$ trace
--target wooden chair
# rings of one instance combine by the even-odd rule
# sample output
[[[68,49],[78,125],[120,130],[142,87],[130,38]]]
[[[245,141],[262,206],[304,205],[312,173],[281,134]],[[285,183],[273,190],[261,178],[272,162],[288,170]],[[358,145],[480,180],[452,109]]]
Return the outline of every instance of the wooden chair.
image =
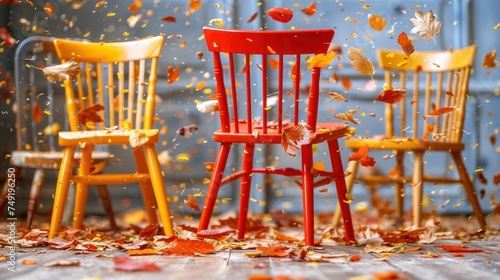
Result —
[[[73,228],[81,228],[86,204],[89,184],[118,184],[139,183],[150,223],[157,223],[157,208],[166,235],[174,235],[164,182],[154,145],[158,140],[159,130],[153,128],[158,61],[163,45],[163,36],[158,36],[145,39],[127,42],[95,43],[56,39],[54,43],[58,56],[64,62],[73,59],[81,66],[81,72],[77,75],[75,83],[69,76],[64,82],[68,118],[70,131],[59,132],[59,145],[65,148],[56,188],[54,207],[50,228],[49,238],[54,238],[60,233],[61,221],[70,182],[76,183],[76,190]],[[133,153],[137,172],[128,174],[93,174],[91,170],[94,148],[100,145],[133,145],[130,149]],[[72,164],[76,149],[80,149],[82,154],[77,175],[73,174]]]
[[[15,80],[17,112],[16,117],[16,149],[10,153],[10,162],[15,169],[17,174],[21,174],[22,169],[30,168],[34,170],[29,197],[26,221],[26,230],[30,229],[37,209],[42,187],[45,179],[45,171],[50,170],[58,171],[62,158],[62,150],[57,144],[57,134],[60,127],[60,120],[56,119],[55,90],[52,84],[44,78],[41,71],[30,66],[43,67],[39,64],[48,65],[55,63],[57,59],[53,42],[55,37],[33,36],[22,41],[17,48],[15,58]],[[110,221],[110,227],[115,230],[117,229],[106,185],[99,184],[99,190],[105,211]],[[95,172],[99,172],[106,163],[110,156],[106,151],[93,154]],[[5,208],[8,186],[7,181],[3,187],[0,199],[0,212]],[[45,87],[41,86],[43,81],[47,81]],[[51,112],[45,115],[42,111]]]
[[[405,182],[411,182],[412,196],[413,224],[418,228],[421,224],[424,182],[462,184],[481,229],[487,226],[472,182],[463,160],[462,153],[464,146],[462,137],[468,94],[468,83],[477,47],[473,45],[462,49],[450,51],[414,52],[409,58],[400,50],[377,50],[378,66],[384,71],[385,83],[384,88],[406,89],[406,93],[400,102],[385,104],[385,136],[376,138],[351,138],[346,141],[346,146],[354,150],[366,145],[373,151],[378,150],[395,151],[395,163],[394,174],[379,176],[371,176],[357,177],[358,162],[350,161],[347,169],[353,172],[347,179],[349,193],[355,180],[364,181],[368,184],[395,183],[395,200],[397,216],[402,220],[404,205],[403,205]],[[449,153],[454,161],[459,179],[440,176],[432,177],[424,174],[424,154]],[[407,152],[413,154],[412,176],[405,176],[404,171],[404,157]],[[341,213],[337,209],[332,224],[338,224]]]
[[[334,30],[271,31],[249,31],[211,28],[205,26],[204,33],[207,47],[213,54],[214,70],[220,129],[214,132],[213,139],[220,144],[200,220],[198,230],[207,230],[220,187],[229,182],[241,178],[240,201],[238,223],[238,238],[243,239],[245,235],[252,177],[255,173],[276,174],[287,176],[302,176],[302,182],[298,183],[302,189],[305,241],[307,245],[314,245],[314,187],[336,181],[339,202],[342,210],[347,241],[355,241],[349,206],[346,202],[346,189],[338,139],[344,137],[348,131],[347,125],[340,123],[317,123],[320,88],[320,68],[314,66],[309,74],[303,70],[307,67],[306,57],[321,53],[326,53],[333,37]],[[296,163],[301,165],[301,169],[270,167],[254,167],[254,153],[256,144],[269,145],[281,145],[283,134],[296,128],[305,129],[314,134],[314,138],[300,146],[301,158],[299,162],[293,157],[281,160],[291,164]],[[320,171],[313,175],[313,144],[324,143],[328,144],[333,171]],[[223,178],[230,150],[233,144],[244,144],[242,155],[242,169]],[[277,94],[277,111],[273,119],[267,99],[272,94]],[[289,107],[293,111],[288,117],[284,113]],[[308,96],[300,92],[305,86]],[[222,60],[228,58],[228,65],[223,65]],[[314,182],[316,175],[323,177]],[[301,122],[302,118],[306,119],[305,123]]]

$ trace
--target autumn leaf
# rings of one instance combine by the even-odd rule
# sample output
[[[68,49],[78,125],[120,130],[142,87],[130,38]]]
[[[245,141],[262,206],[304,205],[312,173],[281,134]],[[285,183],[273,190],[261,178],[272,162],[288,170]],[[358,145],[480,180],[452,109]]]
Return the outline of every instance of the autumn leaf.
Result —
[[[174,23],[176,22],[176,18],[173,16],[168,16],[163,18],[162,17],[162,21],[168,22],[172,22]]]
[[[129,137],[129,143],[131,146],[134,149],[143,145],[149,141],[149,137],[142,131],[134,131]]]
[[[42,120],[43,115],[39,104],[38,101],[35,101],[35,102],[32,113],[33,114],[33,118],[35,122],[35,123],[39,124]]]
[[[248,20],[247,23],[251,23],[252,22],[257,18],[258,14],[258,12],[256,12],[253,14],[252,15]]]
[[[275,257],[285,257],[289,255],[289,250],[287,250],[284,246],[280,245],[275,245],[277,246],[264,247],[266,246],[258,246],[257,245],[256,250],[261,251],[264,256]]]
[[[188,198],[184,200],[184,204],[190,208],[196,211],[200,211],[200,208],[198,202],[192,195],[188,195]]]
[[[174,68],[175,67],[169,66],[168,65],[167,74],[167,83],[170,85],[174,83],[175,81],[179,80],[180,76],[180,67],[178,66]]]
[[[157,249],[147,248],[145,249],[137,249],[127,250],[126,254],[127,253],[130,256],[141,256],[150,255],[154,255],[158,254],[158,250]]]
[[[441,21],[436,21],[436,17],[430,9],[428,13],[424,13],[421,11],[415,11],[415,18],[411,18],[410,21],[414,26],[410,32],[414,34],[418,34],[422,38],[428,41],[433,40],[435,41],[434,37],[440,32],[441,25]]]
[[[169,244],[169,246],[159,251],[165,255],[188,256],[200,255],[207,254],[215,252],[215,250],[212,244],[205,241],[197,240],[186,240],[178,239]]]
[[[454,252],[469,253],[473,253],[486,252],[482,249],[478,248],[469,248],[469,247],[465,245],[453,244],[444,244],[440,245],[436,245],[433,247],[441,249],[448,252]]]
[[[202,5],[202,1],[200,0],[189,0],[189,4],[190,12],[192,13],[199,10],[200,9]]]
[[[348,90],[352,88],[352,83],[351,81],[348,77],[344,76],[341,79],[341,81],[342,85],[345,90]]]
[[[197,126],[193,124],[186,126],[182,126],[181,128],[177,129],[176,134],[182,136],[186,136],[186,134],[190,136],[193,134],[191,133],[198,131],[198,126]]]
[[[410,61],[411,61],[410,56],[415,50],[415,49],[411,41],[405,32],[402,32],[399,36],[397,40],[398,43],[401,47],[404,52],[407,56]]]
[[[152,240],[154,236],[158,234],[159,227],[158,224],[150,224],[141,230],[139,234],[139,238],[145,240]]]
[[[290,21],[293,17],[293,12],[291,9],[282,7],[275,7],[265,11],[267,15],[268,15],[274,20],[279,22],[286,23]]]
[[[403,89],[386,89],[379,93],[379,94],[376,99],[378,101],[393,104],[401,101],[406,93],[407,92]]]
[[[348,100],[346,99],[340,94],[336,92],[332,91],[329,90],[329,91],[328,95],[334,100],[338,102],[348,102]]]
[[[61,64],[53,65],[43,68],[39,68],[32,65],[27,65],[27,67],[38,69],[43,71],[43,74],[49,82],[54,83],[57,81],[63,81],[67,79],[74,78],[80,73],[81,69],[78,63],[75,60],[71,59]]]
[[[117,271],[127,271],[131,272],[136,271],[158,271],[162,270],[153,262],[149,261],[138,261],[127,256],[123,257],[117,257],[113,258],[114,266],[114,270]]]
[[[46,3],[43,9],[49,17],[52,17],[54,14],[54,6],[50,3]]]
[[[482,65],[485,68],[494,68],[498,66],[498,61],[495,60],[496,56],[496,49],[485,55]]]
[[[282,134],[281,143],[283,148],[285,152],[291,156],[296,156],[296,150],[299,149],[302,145],[309,144],[314,138],[314,132],[310,130],[310,128],[306,125],[299,124],[294,126],[284,129]]]
[[[58,260],[60,261],[56,261],[48,263],[43,265],[43,267],[69,267],[80,266],[80,261],[70,260]]]
[[[364,145],[351,155],[348,159],[348,161],[357,161],[363,166],[374,166],[376,162],[372,157],[368,156],[368,153],[369,149],[368,145]]]
[[[352,116],[352,113],[348,113],[350,112],[346,113],[339,113],[333,116],[335,117],[335,118],[346,121],[350,122],[354,124],[360,124],[359,121]]]
[[[349,47],[348,50],[348,55],[351,61],[351,64],[356,72],[363,75],[373,75],[375,71],[375,69],[373,63],[362,54],[363,50],[351,47]]]
[[[451,112],[455,110],[455,108],[453,107],[442,107],[440,108],[435,110],[426,115],[423,116],[424,121],[425,120],[431,117],[434,117]]]
[[[78,113],[78,119],[84,126],[86,125],[88,121],[95,122],[93,123],[103,122],[103,120],[98,113],[100,111],[105,110],[105,107],[99,104],[95,104],[82,110]]]
[[[386,23],[386,19],[379,15],[369,14],[368,15],[368,22],[371,28],[377,31],[381,31],[385,28],[387,21]]]
[[[307,15],[311,16],[315,14],[317,10],[315,2],[312,2],[309,6],[303,9],[301,9],[302,12]]]
[[[306,70],[308,70],[314,67],[318,67],[323,68],[327,66],[335,59],[336,55],[335,51],[331,51],[325,54],[318,54],[311,58],[309,62],[309,64],[306,68]]]
[[[236,231],[236,230],[229,227],[221,227],[223,228],[211,229],[201,230],[197,232],[197,237],[204,238],[215,239],[221,237],[226,236],[231,233]]]

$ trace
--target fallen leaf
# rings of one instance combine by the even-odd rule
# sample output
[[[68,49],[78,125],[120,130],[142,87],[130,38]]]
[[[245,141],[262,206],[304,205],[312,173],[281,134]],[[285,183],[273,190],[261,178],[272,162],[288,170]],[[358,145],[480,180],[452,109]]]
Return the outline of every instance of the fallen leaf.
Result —
[[[231,233],[236,231],[236,230],[229,227],[221,227],[223,228],[211,229],[201,230],[196,233],[197,237],[212,239],[221,237],[226,236]]]
[[[158,224],[150,224],[147,226],[139,232],[139,238],[145,240],[152,240],[154,236],[158,234],[159,226]]]
[[[132,148],[136,148],[141,146],[145,144],[145,143],[149,141],[149,137],[142,131],[134,131],[129,137],[129,142]]]
[[[456,109],[453,107],[442,107],[440,108],[435,110],[426,115],[423,116],[424,121],[425,120],[431,117],[435,117],[440,115],[454,111]]]
[[[306,70],[308,70],[315,67],[323,68],[327,66],[335,59],[336,55],[335,51],[331,51],[325,54],[318,54],[311,58],[309,62],[309,64],[306,68]]]
[[[433,40],[435,41],[435,37],[440,31],[441,25],[441,21],[436,21],[436,17],[431,9],[426,14],[421,11],[415,11],[415,18],[411,18],[410,21],[414,26],[410,32],[414,34],[418,34],[422,38],[428,41]]]
[[[396,103],[401,101],[406,93],[407,92],[403,89],[386,89],[379,93],[379,94],[375,100],[391,104]]]
[[[76,266],[80,266],[80,261],[68,260],[61,260],[59,261],[51,262],[44,265],[42,266],[47,267],[63,267]]]
[[[302,145],[309,144],[314,138],[314,132],[310,130],[310,128],[306,125],[299,124],[294,126],[284,129],[282,134],[281,143],[283,148],[286,153],[292,156],[296,156],[296,150],[299,149]]]
[[[285,257],[289,255],[289,250],[287,250],[284,246],[280,245],[275,245],[277,246],[272,246],[268,247],[264,246],[258,246],[257,245],[256,250],[261,251],[264,256],[275,257]]]
[[[156,255],[158,254],[158,250],[149,248],[145,248],[147,249],[137,249],[127,250],[126,254],[127,253],[130,256],[139,256],[152,255]]]
[[[373,63],[362,54],[363,50],[351,47],[349,47],[348,50],[348,55],[351,61],[351,64],[356,72],[363,75],[373,75],[375,71],[375,69]]]
[[[386,19],[379,15],[369,14],[368,15],[368,22],[371,28],[377,31],[381,31],[385,28],[387,21],[386,23]]]
[[[411,41],[405,32],[402,32],[399,36],[397,40],[398,43],[401,47],[404,52],[407,56],[410,61],[411,61],[410,56],[415,50],[415,49]]]
[[[188,256],[192,256],[202,254],[206,254],[215,252],[214,248],[212,244],[204,241],[198,240],[186,240],[178,239],[170,243],[171,244],[166,248],[159,251],[165,255]]]
[[[282,7],[275,7],[265,11],[267,15],[268,15],[273,19],[279,22],[286,23],[290,21],[293,17],[293,12],[291,9]]]
[[[158,271],[162,270],[153,262],[147,261],[138,261],[127,256],[123,257],[117,257],[113,258],[114,264],[114,270],[117,271],[127,271],[131,272],[136,271]]]
[[[448,252],[454,252],[469,253],[473,253],[486,252],[482,249],[478,248],[469,248],[469,247],[465,245],[453,244],[445,244],[441,245],[436,245],[433,247],[441,249]]]

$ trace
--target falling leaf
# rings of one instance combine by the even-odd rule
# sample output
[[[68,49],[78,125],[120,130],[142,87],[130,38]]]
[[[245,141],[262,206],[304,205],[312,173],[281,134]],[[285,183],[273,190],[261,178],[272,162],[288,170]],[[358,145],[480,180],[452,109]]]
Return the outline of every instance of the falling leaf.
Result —
[[[193,125],[183,126],[176,131],[176,135],[177,134],[181,136],[186,136],[186,134],[190,136],[191,136],[193,132],[198,131],[198,126],[191,124]]]
[[[180,76],[180,67],[178,66],[174,68],[175,67],[169,66],[168,65],[167,74],[167,83],[170,85],[174,83],[175,81],[179,80]]]
[[[314,138],[314,132],[310,130],[310,128],[306,125],[298,124],[283,130],[281,141],[282,146],[285,152],[291,156],[296,156],[296,150],[299,149],[302,145],[309,144]]]
[[[351,113],[339,113],[333,116],[335,117],[335,118],[346,121],[350,122],[354,124],[359,124],[359,121],[353,117]]]
[[[317,10],[315,2],[313,2],[310,4],[311,5],[305,8],[300,10],[305,14],[311,16],[315,14]]]
[[[152,240],[154,236],[158,234],[159,227],[158,224],[150,224],[147,226],[139,232],[139,238],[143,240]]]
[[[393,104],[401,101],[406,93],[407,92],[403,89],[386,89],[379,93],[378,97],[375,99],[378,101]]]
[[[220,18],[214,18],[215,19],[211,19],[209,22],[211,25],[211,23],[215,23],[217,26],[222,27],[224,26],[224,21]]]
[[[386,23],[386,19],[379,15],[369,14],[368,15],[368,22],[371,28],[372,28],[377,31],[381,31],[385,28],[387,21]]]
[[[153,262],[149,261],[138,261],[127,256],[123,257],[116,257],[113,259],[114,265],[114,270],[117,271],[127,271],[131,272],[136,271],[158,271],[162,270]]]
[[[80,72],[81,70],[78,63],[75,60],[71,59],[59,65],[53,65],[43,68],[39,68],[32,65],[27,66],[33,68],[43,71],[43,75],[46,77],[49,82],[54,83],[57,81],[64,81],[64,80],[76,77]]]
[[[348,77],[344,76],[343,76],[341,80],[342,85],[345,90],[348,90],[352,88],[352,83],[350,79]]]
[[[493,183],[496,185],[500,184],[500,172],[499,172],[495,174],[493,178]]]
[[[42,111],[38,102],[39,101],[35,101],[35,103],[33,109],[33,118],[35,122],[35,123],[39,124],[42,120],[43,116]]]
[[[93,123],[103,122],[103,120],[98,113],[100,111],[105,110],[105,107],[99,104],[95,104],[82,110],[78,113],[78,119],[84,126],[86,125],[88,121],[95,122]]]
[[[432,10],[430,10],[425,14],[421,11],[415,11],[415,18],[411,18],[410,21],[414,26],[410,32],[414,34],[418,34],[422,38],[428,41],[433,40],[435,41],[434,37],[440,32],[441,25],[441,21],[436,21],[436,16],[434,15]]]
[[[291,9],[282,7],[275,7],[265,11],[267,15],[268,15],[273,19],[279,22],[286,23],[290,21],[293,17],[293,12]]]
[[[97,2],[95,6],[97,8],[98,8],[105,4],[105,0],[100,0],[102,1]]]
[[[488,183],[488,180],[487,179],[484,175],[482,171],[477,171],[479,172],[476,172],[479,182],[485,185],[489,184]]]
[[[346,99],[340,94],[336,92],[332,91],[329,90],[329,93],[328,93],[330,97],[334,100],[338,102],[348,102],[348,100]]]
[[[440,115],[454,111],[456,109],[453,107],[442,107],[440,108],[435,110],[428,114],[423,116],[424,121],[425,120],[431,117],[435,117]]]
[[[189,5],[190,11],[191,13],[197,11],[201,8],[202,4],[202,1],[200,0],[189,0]]]
[[[494,68],[498,66],[498,61],[495,60],[496,56],[496,49],[485,55],[482,65],[485,68]]]
[[[365,145],[361,147],[348,158],[349,161],[357,161],[363,166],[374,166],[376,162],[372,157],[368,156],[368,153],[369,149],[368,145]]]
[[[351,64],[356,72],[363,75],[373,75],[375,71],[375,69],[373,63],[362,54],[363,50],[351,47],[349,47],[348,50],[348,55],[351,61]]]
[[[318,67],[323,68],[327,66],[335,59],[336,55],[335,51],[331,51],[325,54],[318,54],[311,58],[309,64],[306,68],[306,70],[308,70],[314,67]]]
[[[196,107],[199,112],[204,113],[211,113],[215,112],[219,110],[218,101],[216,100],[208,100],[210,101],[205,101],[197,104]]]
[[[168,16],[163,18],[162,17],[162,21],[168,22],[172,22],[174,23],[176,22],[176,18],[173,16]]]
[[[46,3],[43,9],[49,17],[52,17],[54,13],[54,6],[50,3]]]
[[[415,49],[411,41],[405,32],[402,32],[399,36],[397,40],[398,43],[401,47],[404,52],[410,60],[411,62],[410,56],[415,50]]]
[[[270,67],[274,69],[278,69],[279,67],[279,61],[273,58],[270,58],[269,63]]]
[[[215,252],[215,250],[212,244],[205,241],[197,240],[186,240],[178,239],[170,243],[168,247],[159,251],[163,254],[166,255],[187,256],[191,256],[203,254],[207,254]]]
[[[190,208],[196,211],[200,211],[200,208],[198,202],[192,195],[188,195],[188,198],[184,200],[184,204]]]
[[[258,14],[258,12],[256,12],[248,19],[247,23],[251,23],[252,22],[257,18]]]

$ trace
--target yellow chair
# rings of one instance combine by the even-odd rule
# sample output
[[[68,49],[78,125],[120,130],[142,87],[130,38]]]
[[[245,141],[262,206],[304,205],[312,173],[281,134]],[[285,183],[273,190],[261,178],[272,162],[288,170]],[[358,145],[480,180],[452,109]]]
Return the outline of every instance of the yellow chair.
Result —
[[[51,220],[49,238],[54,238],[60,234],[65,202],[70,182],[76,183],[76,189],[73,228],[81,228],[86,206],[89,184],[118,184],[139,183],[150,223],[157,223],[157,209],[166,235],[174,235],[167,198],[164,181],[154,145],[159,139],[159,130],[153,128],[158,62],[163,44],[163,36],[159,36],[145,39],[127,42],[95,43],[58,39],[54,42],[57,53],[62,62],[66,62],[72,59],[80,66],[81,71],[75,78],[67,77],[64,82],[68,119],[71,131],[59,132],[59,145],[65,149],[57,182],[53,214]],[[91,174],[92,154],[98,145],[131,145],[137,172],[122,174]],[[80,149],[82,154],[77,175],[73,175],[73,163],[76,149]]]
[[[57,60],[53,41],[55,37],[33,36],[22,41],[16,49],[15,72],[16,104],[17,108],[16,117],[16,149],[10,153],[10,162],[17,174],[21,174],[21,170],[34,169],[33,177],[30,190],[26,219],[26,229],[30,230],[34,216],[36,212],[41,193],[41,189],[45,182],[45,174],[47,170],[59,170],[63,152],[57,144],[57,136],[60,126],[60,119],[54,104],[58,93],[52,84],[44,78],[41,71],[33,67],[42,67],[39,65],[50,65]],[[99,184],[98,188],[104,208],[110,222],[110,227],[113,231],[117,229],[109,196],[106,186]],[[106,163],[110,155],[106,152],[93,153],[94,165],[94,173],[98,173]],[[2,212],[7,202],[9,184],[7,180],[0,195],[0,213]],[[51,113],[45,115],[42,110]],[[47,85],[42,85],[45,80]]]
[[[366,182],[368,186],[383,183],[395,183],[396,214],[402,219],[403,215],[404,184],[411,181],[412,197],[413,225],[418,228],[421,224],[424,182],[445,183],[459,183],[463,186],[481,229],[485,229],[486,223],[472,182],[463,160],[462,153],[464,146],[462,138],[468,92],[468,83],[477,47],[473,45],[462,49],[450,51],[414,52],[409,58],[400,50],[377,50],[377,57],[380,68],[384,71],[385,87],[406,90],[400,102],[385,104],[385,136],[380,138],[351,138],[346,141],[346,147],[355,150],[367,145],[372,151],[379,150],[393,151],[396,159],[395,167],[389,176],[357,176],[358,161],[350,161],[347,169],[353,173],[346,178],[349,193],[355,180]],[[450,153],[459,175],[459,179],[440,176],[430,177],[424,173],[424,154],[435,153]],[[404,157],[406,152],[411,152],[413,156],[412,176],[404,176]],[[337,208],[333,220],[333,225],[338,225],[341,214]]]

